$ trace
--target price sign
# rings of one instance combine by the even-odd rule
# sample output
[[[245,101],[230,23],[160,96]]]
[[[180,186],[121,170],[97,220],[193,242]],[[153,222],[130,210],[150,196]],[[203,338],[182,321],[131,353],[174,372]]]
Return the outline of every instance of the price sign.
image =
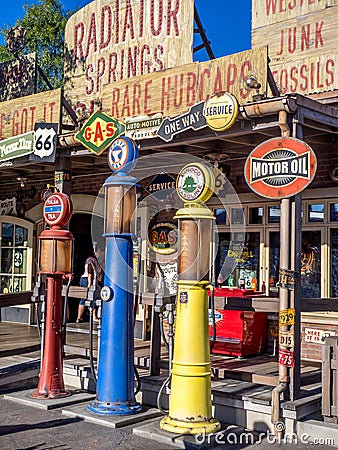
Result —
[[[280,349],[279,352],[279,364],[290,368],[294,367],[294,352],[292,351],[287,350],[283,349]]]
[[[278,337],[279,333],[279,327],[275,326],[268,326],[268,331],[267,329],[268,336],[270,336],[276,338]]]
[[[283,332],[281,331],[279,335],[279,343],[280,347],[294,347],[294,333],[292,332]]]
[[[279,313],[279,325],[282,326],[291,325],[295,323],[295,310],[293,307],[292,309],[282,310]]]
[[[57,142],[58,125],[51,123],[36,123],[34,129],[34,144],[33,153],[29,159],[32,160],[38,161],[42,159],[47,162],[54,162],[55,158],[55,154]]]

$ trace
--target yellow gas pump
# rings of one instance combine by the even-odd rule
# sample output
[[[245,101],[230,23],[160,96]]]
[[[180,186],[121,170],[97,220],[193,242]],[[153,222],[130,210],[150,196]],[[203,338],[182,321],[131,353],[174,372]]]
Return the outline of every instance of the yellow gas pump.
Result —
[[[169,406],[169,415],[161,421],[160,425],[163,430],[179,434],[193,434],[217,432],[221,427],[220,422],[212,418],[210,353],[209,342],[208,311],[208,295],[212,223],[215,218],[212,212],[203,204],[211,197],[214,187],[214,177],[212,172],[208,167],[198,163],[191,163],[182,169],[177,178],[176,188],[179,196],[184,202],[185,206],[177,212],[180,245],[178,265],[178,289],[174,353],[171,372],[172,376]]]

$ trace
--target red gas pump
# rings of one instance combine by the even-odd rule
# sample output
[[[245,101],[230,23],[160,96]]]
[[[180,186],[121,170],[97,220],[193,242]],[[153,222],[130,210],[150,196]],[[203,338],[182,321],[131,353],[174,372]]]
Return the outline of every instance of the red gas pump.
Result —
[[[47,275],[46,322],[42,366],[38,386],[32,397],[41,399],[50,398],[59,398],[69,395],[64,386],[63,375],[62,346],[62,279],[71,276],[72,269],[73,237],[69,231],[61,228],[69,222],[72,212],[72,204],[70,198],[65,193],[56,193],[49,196],[44,203],[43,216],[45,221],[51,228],[43,231],[39,237],[39,274]]]

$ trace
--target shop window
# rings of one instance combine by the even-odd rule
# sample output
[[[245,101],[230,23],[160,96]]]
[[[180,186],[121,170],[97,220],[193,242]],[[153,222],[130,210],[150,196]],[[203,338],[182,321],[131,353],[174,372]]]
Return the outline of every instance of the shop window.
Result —
[[[324,222],[324,204],[309,204],[308,207],[308,222]]]
[[[338,203],[331,203],[330,206],[330,221],[338,221]]]
[[[234,224],[244,224],[244,212],[243,208],[233,208],[231,211],[231,223]]]
[[[338,229],[331,229],[330,234],[330,264],[331,282],[330,297],[338,297]]]
[[[219,225],[225,225],[226,223],[226,210],[224,209],[216,209],[214,213],[215,213],[216,220],[216,224]]]
[[[321,233],[318,229],[313,231],[303,231],[302,234],[301,263],[301,290],[303,298],[321,298]]]
[[[280,260],[280,235],[279,231],[274,231],[269,233],[269,291],[274,293],[278,292],[279,268]]]
[[[252,224],[262,224],[263,222],[263,207],[250,207],[249,210],[249,223]]]
[[[259,276],[260,258],[259,254],[260,236],[260,232],[234,233],[226,232],[228,233],[219,233],[219,243],[216,258],[216,279],[219,285],[241,287],[246,289],[250,289],[255,285],[258,289],[259,283]]]
[[[274,205],[276,206],[269,206],[268,209],[268,223],[280,223],[280,206],[278,205]]]
[[[28,244],[28,228],[18,224],[3,221],[1,224],[1,235],[0,258],[0,293],[8,293],[25,291],[30,286],[31,266],[28,261],[30,257],[28,251],[30,250]]]

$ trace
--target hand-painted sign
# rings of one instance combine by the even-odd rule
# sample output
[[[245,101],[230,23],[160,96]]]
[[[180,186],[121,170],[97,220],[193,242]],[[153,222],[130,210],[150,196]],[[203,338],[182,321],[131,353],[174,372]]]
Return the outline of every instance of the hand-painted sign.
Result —
[[[62,193],[55,193],[48,197],[44,204],[43,212],[43,216],[46,222],[51,226],[62,226],[68,223],[70,219],[72,211],[72,205],[69,198],[66,194]]]
[[[36,55],[34,52],[33,54],[25,55],[19,58],[9,61],[0,64],[0,102],[6,101],[25,96],[31,95],[35,93],[36,77]]]
[[[149,241],[154,251],[163,254],[171,254],[177,251],[177,242],[178,238],[177,233],[177,228],[175,224],[169,223],[158,223],[153,226],[149,231],[148,236]]]
[[[98,111],[93,114],[83,126],[80,131],[76,134],[75,138],[91,151],[97,155],[100,155],[116,138],[124,133],[124,125],[101,111]]]
[[[31,154],[33,152],[34,138],[34,132],[29,132],[18,136],[1,141],[0,142],[0,162],[11,160],[17,158]]]
[[[311,147],[301,140],[294,138],[273,138],[260,144],[251,152],[246,161],[244,171],[246,181],[252,190],[263,197],[277,199],[286,198],[296,194],[304,190],[312,181],[316,173],[317,167],[317,162],[316,157]]]
[[[15,196],[11,198],[7,198],[3,200],[0,200],[0,215],[15,215],[17,214],[16,205],[16,198]]]
[[[176,180],[169,174],[163,171],[160,174],[156,175],[146,187],[145,189],[158,200],[162,201],[166,199],[170,194],[172,194],[175,189],[176,185]]]
[[[113,172],[119,172],[119,171],[127,173],[131,172],[137,163],[138,155],[138,147],[136,143],[132,140],[126,137],[120,137],[113,142],[108,151],[108,164],[110,168]]]
[[[280,348],[279,351],[279,364],[290,368],[294,367],[294,353],[295,352]]]
[[[229,129],[234,123],[238,114],[239,109],[237,100],[234,96],[227,92],[220,92],[211,97],[205,105],[203,113],[206,120],[206,122],[210,129],[220,132]]]
[[[2,102],[0,102],[0,140],[26,133],[34,130],[35,122],[59,123],[61,114],[61,89],[56,89],[58,90],[47,91],[37,94],[28,96],[18,99]]]
[[[186,64],[191,63],[192,59],[194,8],[194,0],[97,0],[90,3],[71,16],[66,25],[65,34],[65,95],[68,101],[73,105],[80,101],[86,104],[89,110],[90,103],[100,98],[100,89],[106,84],[113,86],[116,82]],[[134,91],[131,95],[137,99],[139,92]],[[129,113],[124,117],[131,117]]]
[[[307,342],[317,343],[321,344],[325,344],[325,341],[327,337],[336,335],[335,334],[335,332],[331,330],[326,330],[314,328],[305,328],[304,331],[304,341]]]
[[[145,115],[151,116],[160,112],[163,116],[172,117],[186,113],[192,106],[202,101],[206,101],[217,92],[224,91],[228,92],[235,96],[239,103],[245,103],[251,100],[256,91],[248,88],[244,82],[253,71],[257,79],[261,85],[260,92],[266,92],[267,76],[267,47],[263,47],[200,63],[194,63],[159,72],[149,74],[103,86],[102,91],[102,110],[119,120],[129,117],[133,117]]]
[[[268,326],[267,332],[268,336],[270,336],[274,338],[278,338],[279,334],[279,327],[277,326]]]
[[[165,118],[157,132],[157,136],[163,140],[167,142],[171,141],[174,136],[185,131],[189,129],[198,130],[206,127],[206,121],[203,115],[204,101],[203,101],[193,106],[192,106],[188,112],[180,116],[173,118]]]
[[[125,118],[125,136],[135,140],[140,140],[147,139],[156,138],[157,132],[161,124],[163,119],[162,114],[154,114],[156,115],[146,117],[146,116],[139,117],[133,118]]]

